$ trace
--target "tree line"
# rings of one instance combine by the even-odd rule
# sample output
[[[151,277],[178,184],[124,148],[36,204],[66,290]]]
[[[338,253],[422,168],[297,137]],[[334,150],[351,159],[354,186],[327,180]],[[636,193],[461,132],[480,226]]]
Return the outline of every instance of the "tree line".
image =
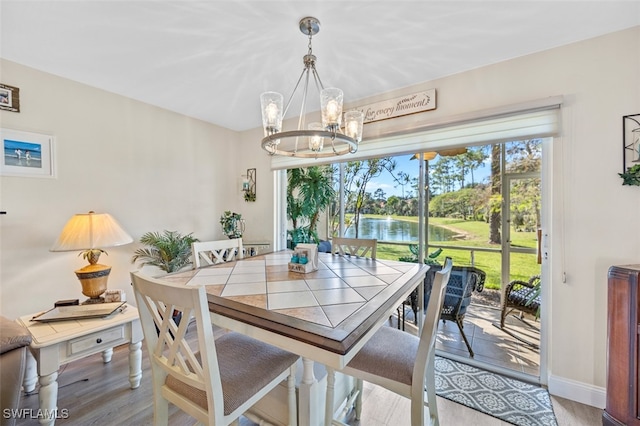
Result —
[[[414,176],[397,168],[397,162],[392,156],[344,163],[344,200],[336,199],[340,183],[339,165],[315,166],[304,169],[288,169],[287,214],[293,226],[289,233],[289,238],[297,242],[317,240],[317,222],[320,212],[327,211],[333,233],[337,234],[340,202],[344,202],[346,211],[352,219],[348,225],[354,227],[356,236],[361,215],[366,214],[401,216],[417,216],[419,210],[417,167]],[[482,220],[490,223],[490,242],[500,243],[500,226],[502,202],[501,181],[504,173],[540,172],[541,156],[541,140],[535,139],[469,148],[457,155],[439,155],[433,160],[426,161],[428,176],[426,189],[429,202],[429,216],[459,218],[466,220]],[[538,179],[515,180],[511,192],[512,219],[514,227],[524,230],[535,230],[539,224],[540,196]],[[377,188],[373,193],[367,189],[373,181],[385,173],[389,176],[402,195],[387,196],[383,189]],[[478,182],[475,173],[485,162],[491,166],[489,178]]]

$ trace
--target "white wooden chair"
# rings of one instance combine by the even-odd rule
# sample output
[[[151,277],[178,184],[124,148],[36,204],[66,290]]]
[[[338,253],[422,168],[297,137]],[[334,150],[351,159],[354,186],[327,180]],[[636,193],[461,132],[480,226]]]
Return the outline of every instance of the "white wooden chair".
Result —
[[[332,254],[338,254],[342,256],[347,255],[361,257],[367,257],[372,259],[376,259],[377,243],[377,239],[344,238],[334,237],[332,240]]]
[[[425,405],[428,411],[430,423],[435,426],[439,425],[435,389],[435,340],[439,315],[442,308],[446,288],[452,268],[452,261],[448,257],[442,270],[437,272],[428,305],[422,331],[419,338],[395,328],[384,326],[370,339],[341,372],[356,378],[358,393],[355,405],[356,409],[356,419],[360,418],[363,380],[383,387],[400,395],[411,399],[411,426],[424,425]],[[325,425],[341,424],[333,420],[333,393],[334,371],[328,367]],[[425,401],[425,387],[427,400]]]
[[[154,425],[168,425],[168,404],[172,403],[196,419],[202,425],[223,425],[236,424],[241,414],[255,420],[247,411],[260,399],[283,381],[287,379],[288,391],[289,425],[295,425],[297,421],[295,389],[295,368],[298,356],[238,333],[228,333],[214,339],[204,286],[189,286],[169,284],[152,278],[144,277],[135,272],[131,276],[152,370],[154,410]],[[173,309],[183,312],[183,318],[194,317],[198,340],[184,338],[190,321],[181,321],[179,326],[172,320]]]
[[[214,241],[198,242],[192,243],[192,263],[194,269],[203,266],[212,265],[244,258],[244,251],[242,237],[236,239],[218,240]]]

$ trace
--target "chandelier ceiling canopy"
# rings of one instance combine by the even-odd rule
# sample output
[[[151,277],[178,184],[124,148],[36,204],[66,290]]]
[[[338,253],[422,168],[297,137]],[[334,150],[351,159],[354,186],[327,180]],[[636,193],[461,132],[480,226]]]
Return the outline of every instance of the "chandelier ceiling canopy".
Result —
[[[265,92],[260,96],[264,136],[261,142],[262,148],[270,154],[306,158],[322,158],[343,155],[349,153],[355,153],[362,138],[364,114],[360,111],[349,111],[344,114],[344,125],[343,127],[343,91],[337,88],[324,88],[315,66],[316,58],[312,51],[312,37],[319,32],[320,26],[318,19],[311,17],[306,17],[299,21],[300,32],[308,36],[308,52],[303,58],[304,68],[286,104],[283,109],[283,95],[276,92]],[[303,81],[302,103],[297,130],[282,131],[282,123],[297,90]],[[321,122],[305,123],[306,102],[311,78],[320,94]],[[325,149],[326,144],[331,149]],[[290,143],[283,143],[286,139]]]

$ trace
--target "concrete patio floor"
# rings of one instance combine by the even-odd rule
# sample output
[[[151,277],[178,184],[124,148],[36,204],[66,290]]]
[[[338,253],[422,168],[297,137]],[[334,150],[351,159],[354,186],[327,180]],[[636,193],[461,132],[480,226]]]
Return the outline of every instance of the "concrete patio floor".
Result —
[[[524,318],[529,325],[511,315],[506,318],[505,329],[513,335],[493,325],[499,325],[500,319],[500,309],[492,306],[472,303],[467,310],[463,324],[465,334],[474,352],[474,358],[471,357],[456,323],[449,321],[439,321],[436,349],[456,356],[457,358],[470,359],[490,365],[537,377],[540,373],[540,353],[538,348],[540,340],[540,322],[529,315]],[[413,315],[407,308],[407,331],[413,327]],[[517,336],[533,345],[525,343],[514,336]]]

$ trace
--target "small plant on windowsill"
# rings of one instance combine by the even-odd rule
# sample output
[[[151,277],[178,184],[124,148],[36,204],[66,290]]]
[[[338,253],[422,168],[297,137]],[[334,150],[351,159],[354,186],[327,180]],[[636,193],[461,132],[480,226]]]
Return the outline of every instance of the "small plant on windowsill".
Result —
[[[619,175],[623,180],[623,185],[640,186],[640,163],[632,167],[628,168],[625,173],[619,173]]]

